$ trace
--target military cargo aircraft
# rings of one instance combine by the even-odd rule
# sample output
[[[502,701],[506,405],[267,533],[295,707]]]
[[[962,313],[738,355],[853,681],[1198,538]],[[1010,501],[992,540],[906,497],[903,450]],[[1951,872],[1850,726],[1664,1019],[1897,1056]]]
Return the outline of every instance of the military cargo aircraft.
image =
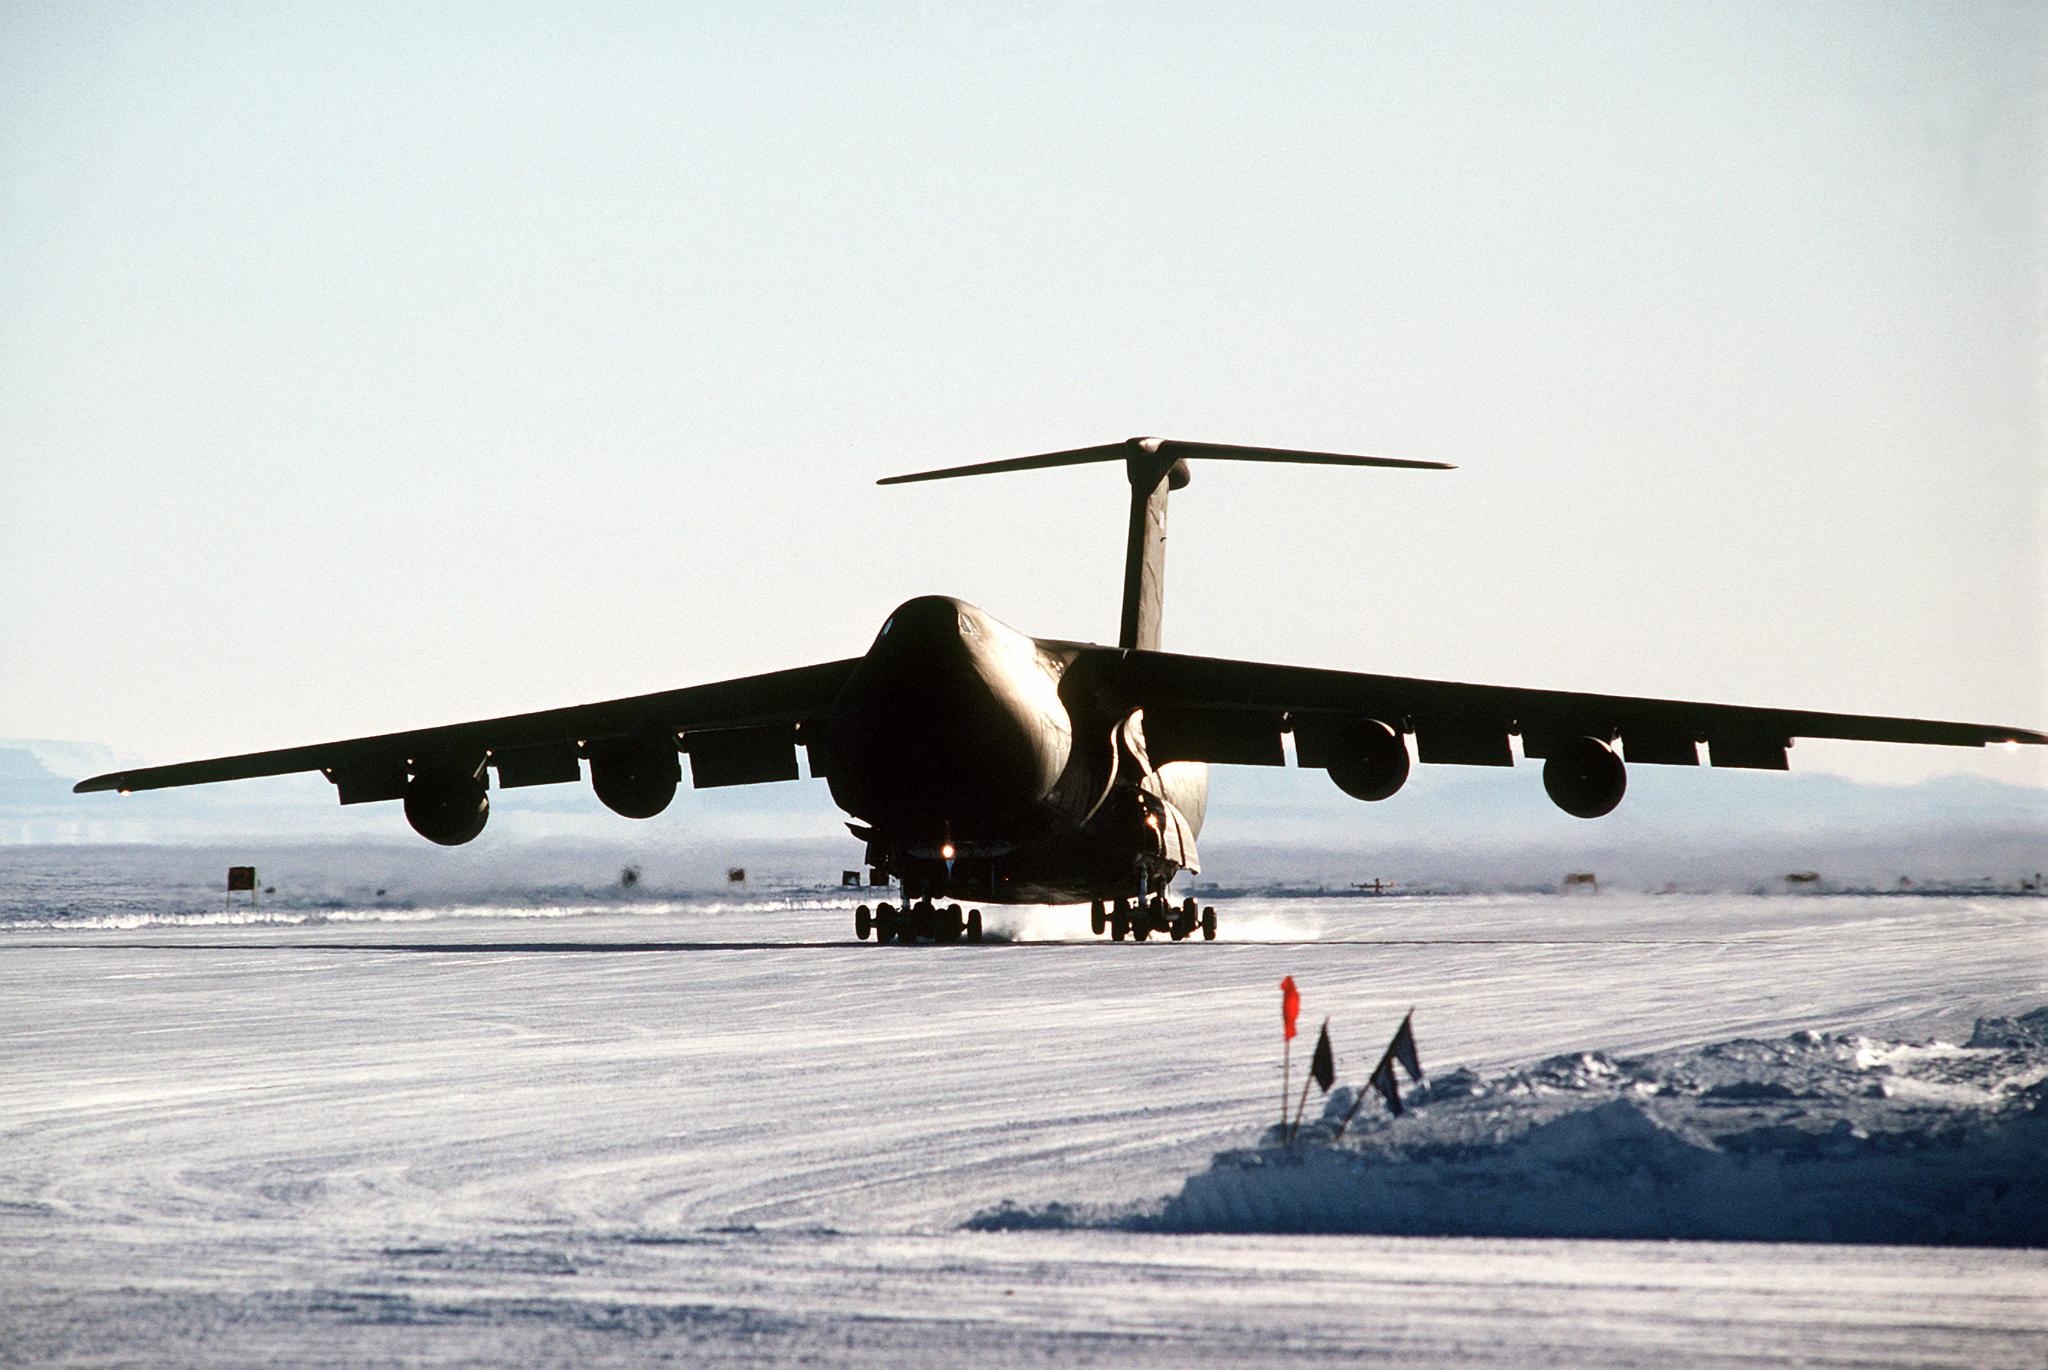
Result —
[[[1698,766],[1702,744],[1711,766],[1784,770],[1795,737],[1962,746],[2048,743],[2044,734],[2013,728],[1468,684],[1170,654],[1159,650],[1168,492],[1187,485],[1191,459],[1450,469],[1442,463],[1135,437],[1120,443],[891,477],[884,484],[1109,461],[1122,461],[1131,491],[1121,627],[1117,647],[1031,637],[952,597],[920,596],[895,609],[863,656],[641,696],[482,721],[94,776],[76,791],[129,791],[318,770],[334,784],[341,804],[399,800],[417,833],[443,846],[470,842],[486,827],[490,771],[502,788],[580,781],[586,761],[596,796],[618,814],[642,820],[663,812],[678,789],[685,754],[695,788],[799,779],[799,746],[864,845],[874,884],[893,876],[905,902],[855,910],[856,935],[885,941],[980,939],[981,912],[952,903],[1089,903],[1097,936],[1216,936],[1215,911],[1167,894],[1177,874],[1197,871],[1209,765],[1284,765],[1283,734],[1291,734],[1298,766],[1322,768],[1348,796],[1382,802],[1402,788],[1414,759],[1426,764],[1513,766],[1515,738],[1559,808],[1587,820],[1609,813],[1624,797],[1627,764]]]

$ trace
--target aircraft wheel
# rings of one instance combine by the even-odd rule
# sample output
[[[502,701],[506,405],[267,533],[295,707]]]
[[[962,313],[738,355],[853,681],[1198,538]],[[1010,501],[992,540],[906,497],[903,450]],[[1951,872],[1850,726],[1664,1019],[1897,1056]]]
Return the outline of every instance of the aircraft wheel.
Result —
[[[1216,936],[1217,923],[1215,910],[1212,905],[1202,910],[1201,925],[1204,940],[1213,941]]]
[[[1151,932],[1150,921],[1142,915],[1134,920],[1132,929],[1134,940],[1144,942],[1148,940]]]
[[[867,905],[863,904],[857,907],[854,918],[854,924],[857,937],[861,940],[867,940],[870,934],[872,924],[871,911]]]
[[[961,939],[966,926],[960,906],[956,903],[948,906],[942,924],[945,941],[956,942]]]
[[[1121,942],[1125,940],[1130,930],[1130,920],[1119,910],[1112,918],[1110,924],[1110,932],[1112,939],[1117,942]]]
[[[896,911],[889,903],[881,903],[877,908],[874,919],[875,938],[877,945],[886,944],[894,938],[897,930]]]
[[[1099,936],[1105,932],[1108,921],[1108,916],[1104,904],[1100,899],[1091,902],[1090,924],[1093,934]]]
[[[971,943],[980,943],[983,939],[982,917],[980,909],[970,909],[966,915],[965,924],[965,932],[967,940]]]

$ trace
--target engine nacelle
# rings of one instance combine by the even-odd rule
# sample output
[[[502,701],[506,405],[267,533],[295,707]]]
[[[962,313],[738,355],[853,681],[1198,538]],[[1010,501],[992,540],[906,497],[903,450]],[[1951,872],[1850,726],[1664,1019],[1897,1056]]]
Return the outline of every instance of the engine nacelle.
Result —
[[[1382,801],[1397,792],[1407,780],[1412,762],[1402,735],[1385,723],[1368,719],[1346,727],[1343,732],[1330,740],[1327,770],[1333,782],[1348,795],[1364,801]]]
[[[421,836],[444,847],[465,844],[479,835],[487,823],[490,808],[486,784],[477,774],[456,766],[435,766],[423,769],[408,782],[402,801],[407,820]]]
[[[591,758],[590,774],[594,791],[605,805],[622,816],[638,819],[650,818],[664,811],[672,800],[681,779],[680,757],[673,745],[642,738],[622,738],[603,745]]]
[[[1561,740],[1552,748],[1542,770],[1544,787],[1552,800],[1567,813],[1590,820],[1611,812],[1620,802],[1626,790],[1625,764],[1606,743],[1591,737],[1581,736]]]

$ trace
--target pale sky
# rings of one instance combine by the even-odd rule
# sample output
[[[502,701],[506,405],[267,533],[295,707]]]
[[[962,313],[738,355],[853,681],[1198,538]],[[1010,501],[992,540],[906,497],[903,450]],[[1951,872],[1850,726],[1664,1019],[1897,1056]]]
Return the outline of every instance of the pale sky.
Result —
[[[896,602],[950,592],[1035,635],[1114,641],[1126,488],[1110,466],[878,490],[877,476],[1148,435],[1454,461],[1456,473],[1202,465],[1172,507],[1164,645],[1173,650],[1494,683],[2048,727],[2043,393],[2048,10],[2024,3],[513,5],[30,3],[0,21],[0,734],[91,741],[155,764],[578,703],[861,653]],[[1958,769],[2048,784],[2041,754],[1801,743],[1793,767],[1899,782]]]

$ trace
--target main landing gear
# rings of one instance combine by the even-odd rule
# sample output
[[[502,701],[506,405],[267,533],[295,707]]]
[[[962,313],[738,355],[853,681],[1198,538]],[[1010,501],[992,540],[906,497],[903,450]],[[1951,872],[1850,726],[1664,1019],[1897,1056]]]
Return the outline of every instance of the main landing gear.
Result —
[[[1097,936],[1107,930],[1114,941],[1124,941],[1127,936],[1143,942],[1154,932],[1167,934],[1175,941],[1186,939],[1199,929],[1204,940],[1214,940],[1216,933],[1216,914],[1213,907],[1199,907],[1191,896],[1178,906],[1171,905],[1162,893],[1142,900],[1117,899],[1107,905],[1099,899],[1091,905],[1091,929]]]
[[[856,907],[854,923],[857,937],[866,941],[872,932],[877,945],[898,941],[906,945],[921,939],[936,942],[957,942],[963,939],[971,943],[980,943],[983,939],[981,910],[972,908],[964,914],[957,903],[938,908],[928,899],[920,899],[917,903],[898,909],[888,903],[879,904],[872,912],[866,904]]]

